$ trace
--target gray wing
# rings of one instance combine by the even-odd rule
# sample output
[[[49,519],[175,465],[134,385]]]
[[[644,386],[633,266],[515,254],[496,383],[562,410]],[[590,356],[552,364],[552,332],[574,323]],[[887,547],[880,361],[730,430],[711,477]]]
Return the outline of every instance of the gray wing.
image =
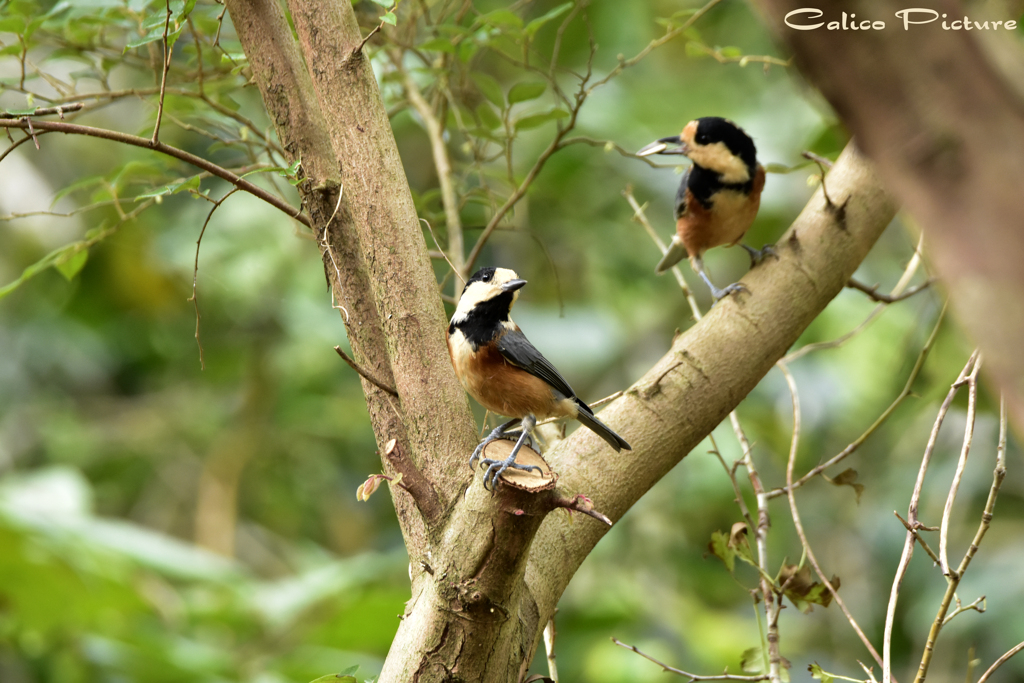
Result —
[[[575,393],[566,381],[554,367],[532,344],[520,330],[516,329],[507,332],[497,340],[497,346],[503,357],[512,364],[545,381],[554,389],[562,394],[567,398],[575,398]]]

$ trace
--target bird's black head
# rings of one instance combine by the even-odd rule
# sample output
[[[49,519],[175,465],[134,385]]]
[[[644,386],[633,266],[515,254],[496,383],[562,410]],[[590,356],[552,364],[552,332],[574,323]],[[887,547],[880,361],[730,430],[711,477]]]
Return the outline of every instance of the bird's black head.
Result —
[[[477,321],[496,324],[509,318],[510,309],[518,296],[519,290],[526,284],[525,280],[519,279],[516,273],[510,269],[486,267],[479,270],[468,280],[451,321],[451,326],[458,326],[471,318]]]
[[[688,122],[679,136],[663,138],[641,149],[637,154],[643,156],[654,154],[682,154],[688,156],[695,164],[719,174],[724,183],[746,183],[754,176],[757,166],[756,147],[753,141],[744,131],[729,120],[719,117],[704,117]]]
[[[729,120],[719,117],[703,117],[695,121],[697,125],[693,134],[693,144],[707,147],[722,142],[731,153],[741,158],[747,166],[753,169],[757,164],[757,157],[756,147],[752,139],[744,131]]]

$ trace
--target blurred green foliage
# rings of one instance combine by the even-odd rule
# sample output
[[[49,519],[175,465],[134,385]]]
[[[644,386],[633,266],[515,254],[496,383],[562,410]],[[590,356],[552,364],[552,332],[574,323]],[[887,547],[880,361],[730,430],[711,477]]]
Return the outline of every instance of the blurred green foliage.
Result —
[[[196,308],[191,301],[197,238],[213,204],[231,189],[224,183],[144,150],[90,138],[44,134],[7,155],[0,164],[0,288],[0,333],[0,679],[3,683],[103,681],[304,681],[358,665],[359,681],[378,672],[408,596],[406,558],[386,491],[357,504],[355,488],[380,467],[357,378],[331,350],[345,338],[309,231],[251,197],[235,193],[211,217],[199,252]],[[629,184],[665,239],[678,175],[618,154],[675,132],[700,115],[727,115],[754,135],[762,162],[795,166],[803,149],[834,157],[847,140],[833,116],[790,68],[757,60],[786,61],[746,4],[728,0],[592,93],[570,134],[590,139],[557,151],[484,249],[481,263],[510,266],[531,282],[516,309],[516,320],[589,401],[625,387],[667,350],[673,331],[692,321],[677,284],[652,273],[658,255],[621,194]],[[409,20],[404,2],[369,46],[420,214],[447,245],[448,233],[427,135],[404,95],[402,73],[386,52],[392,38],[413,46],[398,63],[429,97],[450,97],[445,123],[468,246],[570,116],[551,79],[570,92],[589,69],[597,80],[691,17],[699,6],[679,0],[638,3],[480,2],[468,4],[426,0],[436,27]],[[739,670],[741,654],[761,641],[750,594],[757,573],[739,561],[733,578],[707,545],[741,518],[720,461],[703,444],[618,523],[583,566],[559,606],[557,652],[562,681],[663,681],[660,668],[609,642],[613,635],[670,664],[701,673]],[[74,121],[149,137],[155,123],[167,10],[155,0],[17,1],[4,2],[0,30],[0,107],[12,113],[79,100],[87,105]],[[886,601],[905,532],[890,511],[905,509],[938,403],[971,351],[960,330],[946,323],[910,398],[850,461],[864,494],[815,480],[798,493],[805,528],[826,570],[842,577],[841,593],[874,642],[880,644]],[[205,0],[171,3],[167,34],[174,45],[160,139],[235,170],[297,206],[293,168],[281,154],[223,7]],[[895,398],[939,312],[942,294],[935,288],[890,307],[843,346],[810,354],[792,363],[804,406],[799,472],[839,452]],[[1024,480],[1015,444],[992,529],[962,586],[963,603],[987,594],[988,611],[959,615],[943,634],[930,680],[963,680],[971,645],[985,666],[1021,639],[1024,628]],[[787,604],[780,623],[782,650],[799,680],[809,664],[856,678],[870,659],[835,606],[802,614]],[[791,428],[790,397],[780,374],[772,372],[738,409],[766,485],[783,485]],[[893,643],[898,676],[913,670],[946,582],[919,551],[903,589]],[[952,529],[954,556],[970,542],[990,483],[996,428],[995,403],[986,394]],[[813,189],[808,167],[770,177],[750,244],[771,243],[796,216]],[[961,398],[946,423],[922,503],[922,519],[938,523],[966,419]],[[915,249],[914,232],[897,219],[857,274],[864,282],[893,286]],[[876,306],[859,292],[846,291],[809,328],[798,345],[835,339],[857,327]],[[784,498],[773,500],[769,549],[774,567],[799,562],[801,552]],[[746,267],[746,254],[716,249],[707,260],[720,283],[738,278]],[[366,34],[389,14],[390,5],[355,3]],[[727,464],[742,455],[727,424],[714,433]],[[1006,678],[1024,675],[1024,658],[1008,663]],[[545,70],[557,44],[560,69]]]

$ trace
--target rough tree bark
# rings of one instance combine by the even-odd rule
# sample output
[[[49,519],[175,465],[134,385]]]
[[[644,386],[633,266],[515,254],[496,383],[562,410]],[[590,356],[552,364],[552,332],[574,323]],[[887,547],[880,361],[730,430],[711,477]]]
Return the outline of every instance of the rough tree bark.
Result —
[[[1022,2],[964,4],[955,0],[938,0],[927,4],[946,19],[906,27],[895,13],[908,7],[897,0],[854,0],[825,9],[821,18],[799,17],[799,23],[838,21],[843,11],[861,18],[885,21],[886,29],[865,31],[795,30],[783,24],[787,13],[807,5],[801,0],[759,0],[777,33],[795,54],[798,68],[823,93],[891,189],[925,231],[926,252],[948,290],[955,314],[985,354],[985,370],[1003,391],[1017,432],[1024,435],[1024,354],[1020,353],[1024,330],[1024,216],[1020,192],[1024,181],[1024,58],[1017,32],[998,29],[945,30],[940,26],[969,17],[973,22],[1021,20]],[[932,16],[921,10],[909,16],[921,22]]]
[[[361,51],[361,38],[349,3],[289,0],[298,40],[297,44],[276,0],[227,0],[227,6],[287,153],[301,160],[305,181],[300,185],[357,361],[383,384],[396,388],[397,399],[364,380],[370,415],[386,469],[402,473],[404,486],[391,489],[411,559],[412,595],[379,681],[522,681],[542,632],[569,580],[608,527],[589,520],[569,526],[563,515],[547,515],[557,507],[583,507],[576,494],[585,494],[614,521],[692,449],[743,399],[847,281],[895,213],[895,204],[851,145],[828,176],[829,194],[840,206],[827,206],[819,190],[778,245],[779,257],[744,278],[752,294],[727,299],[688,332],[677,337],[665,357],[601,413],[601,418],[633,444],[633,453],[614,454],[588,430],[578,430],[545,455],[561,478],[557,488],[532,495],[504,487],[492,498],[465,465],[477,434],[466,396],[455,379],[444,344],[445,316],[421,231],[374,76]]]

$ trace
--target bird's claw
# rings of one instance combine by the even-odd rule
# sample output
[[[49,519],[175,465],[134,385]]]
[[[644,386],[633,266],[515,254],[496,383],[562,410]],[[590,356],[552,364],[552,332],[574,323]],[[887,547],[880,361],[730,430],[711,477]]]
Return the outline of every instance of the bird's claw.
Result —
[[[711,288],[711,294],[713,299],[716,304],[721,300],[734,293],[741,292],[749,293],[749,289],[740,282],[736,282],[721,289],[715,288]]]
[[[764,245],[760,251],[740,242],[740,246],[744,248],[749,253],[751,264],[751,269],[761,264],[769,255],[779,260],[779,257],[773,245]]]
[[[506,470],[510,468],[526,471],[535,470],[542,475],[543,471],[539,466],[519,464],[514,459],[514,455],[505,460],[482,459],[481,464],[488,466],[483,478],[483,485],[486,490],[496,491],[498,478],[503,475]]]

